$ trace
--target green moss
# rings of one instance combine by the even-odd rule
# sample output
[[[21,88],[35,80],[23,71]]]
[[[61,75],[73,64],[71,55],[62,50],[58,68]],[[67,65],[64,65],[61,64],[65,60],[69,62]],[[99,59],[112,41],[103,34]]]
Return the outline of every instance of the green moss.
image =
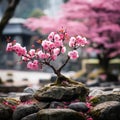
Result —
[[[100,102],[99,98],[97,97],[93,97],[95,98],[90,99],[90,102],[94,105]]]

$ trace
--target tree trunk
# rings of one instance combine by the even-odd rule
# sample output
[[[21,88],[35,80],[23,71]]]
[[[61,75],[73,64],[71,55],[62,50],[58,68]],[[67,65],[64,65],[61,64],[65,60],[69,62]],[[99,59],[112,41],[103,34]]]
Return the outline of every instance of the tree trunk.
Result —
[[[99,67],[103,69],[107,75],[108,71],[109,73],[109,65],[110,59],[108,58],[103,58],[99,59]]]
[[[106,73],[106,81],[108,81],[117,82],[118,80],[118,76],[111,73],[110,69],[109,71],[110,59],[108,58],[102,58],[104,59],[99,59],[99,64],[100,68],[102,68],[104,72],[105,75]]]
[[[13,15],[18,4],[19,4],[20,0],[8,0],[8,6],[0,22],[0,36],[1,36],[4,29],[10,19],[10,17],[11,19]],[[2,48],[2,41],[0,37],[0,51]]]

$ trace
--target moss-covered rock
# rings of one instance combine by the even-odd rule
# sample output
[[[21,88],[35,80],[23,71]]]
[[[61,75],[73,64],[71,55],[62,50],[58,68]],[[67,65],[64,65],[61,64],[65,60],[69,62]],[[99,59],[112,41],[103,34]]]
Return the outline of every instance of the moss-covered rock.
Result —
[[[40,110],[37,114],[38,117],[37,120],[85,120],[85,119],[82,115],[77,112],[73,111],[75,110],[65,109],[42,109],[44,110]]]
[[[90,113],[94,120],[120,120],[120,102],[114,101],[110,101],[106,102],[99,104],[94,107],[93,108]]]
[[[114,93],[110,93],[106,94],[102,94],[94,97],[90,99],[90,102],[94,105],[95,105],[108,101],[119,101],[120,103],[120,94]]]
[[[42,88],[39,89],[39,91],[38,89],[34,95],[35,99],[37,99],[39,101],[69,101],[73,100],[77,98],[82,98],[83,102],[88,94],[88,90],[83,84],[79,84],[77,85],[67,86],[59,85],[55,85],[51,86],[53,85],[46,86]]]

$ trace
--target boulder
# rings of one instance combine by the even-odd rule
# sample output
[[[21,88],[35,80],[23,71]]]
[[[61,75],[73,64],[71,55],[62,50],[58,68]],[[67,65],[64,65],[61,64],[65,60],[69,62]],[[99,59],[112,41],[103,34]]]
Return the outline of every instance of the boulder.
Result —
[[[20,120],[24,117],[33,113],[35,113],[39,111],[39,107],[33,104],[32,105],[28,104],[24,105],[19,105],[15,110],[13,114],[13,120]]]
[[[32,113],[34,114],[31,114],[27,116],[26,116],[20,120],[38,120],[37,117],[37,113]]]
[[[44,87],[39,89],[39,91],[38,89],[34,95],[35,99],[39,101],[51,101],[49,102],[54,101],[69,101],[73,100],[77,98],[83,98],[80,100],[83,100],[83,102],[88,94],[88,89],[82,84],[80,85],[75,85],[68,87],[70,86],[56,86],[58,85]]]
[[[85,119],[82,115],[77,112],[73,111],[75,110],[65,109],[44,109],[40,110],[37,114],[38,117],[37,120],[85,120]]]
[[[12,114],[13,112],[12,108],[11,108],[8,106],[1,103],[0,104],[0,120],[10,120],[12,118]]]
[[[106,102],[99,104],[94,107],[93,108],[90,113],[94,120],[120,120],[120,102],[114,101],[110,101]]]
[[[90,103],[91,101],[93,105],[98,105],[96,104],[102,103],[108,101],[119,101],[120,103],[120,94],[109,92],[103,92],[105,93],[91,98],[90,101]]]
[[[88,111],[89,109],[86,104],[87,103],[81,102],[75,102],[77,103],[72,103],[67,107],[69,108],[79,112],[83,112],[83,113]]]

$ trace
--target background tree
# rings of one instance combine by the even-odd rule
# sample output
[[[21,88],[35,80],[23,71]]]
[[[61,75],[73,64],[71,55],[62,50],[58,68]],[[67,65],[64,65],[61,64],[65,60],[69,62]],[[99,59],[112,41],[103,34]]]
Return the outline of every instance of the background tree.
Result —
[[[86,37],[89,38],[90,45],[90,49],[89,47],[88,52],[90,52],[94,51],[99,61],[100,68],[102,68],[102,73],[103,71],[107,74],[109,74],[109,64],[110,60],[120,55],[120,6],[120,1],[118,0],[73,0],[69,0],[68,2],[63,5],[63,10],[61,18],[57,19],[59,20],[54,20],[54,21],[48,18],[36,19],[29,19],[29,23],[28,27],[30,27],[34,29],[42,28],[42,30],[45,34],[46,33],[55,28],[62,25],[67,27],[68,32],[70,32],[72,34],[81,34]],[[32,23],[36,20],[38,24],[37,25],[39,24],[39,26],[34,26],[36,25]],[[41,23],[42,20],[43,24],[41,25],[40,26],[39,22]],[[47,24],[44,26],[45,22]]]
[[[3,30],[10,19],[13,15],[18,4],[20,0],[6,0],[8,1],[8,5],[1,20],[0,23],[0,36],[2,34]]]

